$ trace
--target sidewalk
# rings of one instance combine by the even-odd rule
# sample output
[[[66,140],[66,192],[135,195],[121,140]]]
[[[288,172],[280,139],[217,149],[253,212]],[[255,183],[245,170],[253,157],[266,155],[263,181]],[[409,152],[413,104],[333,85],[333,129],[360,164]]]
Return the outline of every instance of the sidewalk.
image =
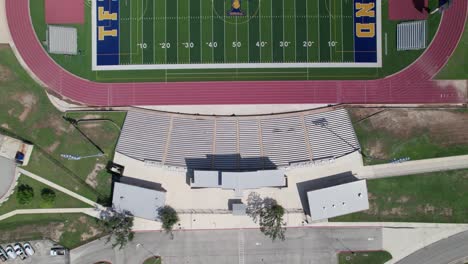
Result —
[[[22,174],[42,183],[47,185],[72,197],[90,205],[95,208],[104,209],[104,207],[97,203],[90,200],[89,199],[82,196],[63,187],[43,178],[26,170],[20,168],[20,169],[17,170]]]
[[[12,42],[10,33],[7,21],[5,6],[5,0],[0,0],[0,44],[8,44]]]
[[[403,162],[402,163],[365,166],[357,172],[357,177],[364,179],[371,179],[389,177],[401,176],[431,172],[464,169],[468,168],[468,155],[459,155],[461,156],[456,156],[419,160]]]

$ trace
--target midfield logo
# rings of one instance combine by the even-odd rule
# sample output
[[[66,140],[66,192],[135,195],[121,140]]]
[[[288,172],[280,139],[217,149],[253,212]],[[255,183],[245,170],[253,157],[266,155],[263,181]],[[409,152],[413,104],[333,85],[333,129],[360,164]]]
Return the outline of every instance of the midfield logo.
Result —
[[[243,16],[245,15],[243,11],[239,8],[241,8],[241,0],[232,0],[231,8],[233,9],[227,13],[231,16]]]

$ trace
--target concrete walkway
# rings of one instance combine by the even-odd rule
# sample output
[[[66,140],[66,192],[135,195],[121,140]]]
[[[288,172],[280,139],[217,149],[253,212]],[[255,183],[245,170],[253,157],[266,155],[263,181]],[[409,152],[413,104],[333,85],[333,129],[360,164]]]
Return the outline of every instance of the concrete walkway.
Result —
[[[12,42],[10,33],[7,21],[5,6],[5,0],[0,0],[0,44],[7,44]]]
[[[390,177],[401,176],[431,172],[444,171],[460,169],[468,169],[468,155],[461,155],[459,156],[454,156],[438,158],[410,161],[393,164],[387,164],[368,166],[364,166],[361,170],[357,171],[357,177],[365,179],[370,179]]]
[[[47,185],[72,197],[90,205],[95,208],[104,209],[104,207],[103,206],[84,197],[59,185],[56,184],[39,176],[26,170],[20,168],[20,169],[17,170],[22,174],[42,183]]]

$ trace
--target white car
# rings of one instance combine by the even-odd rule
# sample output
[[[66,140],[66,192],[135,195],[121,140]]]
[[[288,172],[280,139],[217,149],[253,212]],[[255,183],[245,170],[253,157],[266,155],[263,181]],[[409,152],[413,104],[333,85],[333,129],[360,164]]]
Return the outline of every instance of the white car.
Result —
[[[50,256],[62,256],[67,255],[68,251],[68,250],[62,247],[53,247],[55,248],[51,248],[50,252]]]
[[[22,247],[21,244],[17,243],[14,245],[14,249],[17,255],[18,256],[19,256],[21,260],[23,260],[27,258],[27,256]]]
[[[17,256],[12,246],[10,245],[9,244],[6,248],[6,251],[9,258],[14,260],[14,258],[15,260]]]
[[[27,255],[31,256],[35,254],[35,251],[30,244],[30,243],[27,242],[23,244],[24,251],[25,251]]]

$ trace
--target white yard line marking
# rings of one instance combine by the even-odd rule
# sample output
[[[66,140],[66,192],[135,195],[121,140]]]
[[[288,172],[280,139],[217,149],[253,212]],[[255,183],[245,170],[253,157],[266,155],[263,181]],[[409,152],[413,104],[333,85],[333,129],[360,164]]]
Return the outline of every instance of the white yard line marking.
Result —
[[[212,17],[211,15],[212,25],[212,33],[211,31],[212,35],[212,45],[214,45],[214,18],[213,13],[215,9],[214,6],[213,0],[212,1],[212,8],[211,13]],[[214,63],[215,58],[214,54],[215,48],[213,47],[211,48],[212,52],[212,62]]]
[[[238,16],[236,16],[235,30],[236,38],[236,63],[238,62],[238,52],[239,46],[238,48],[237,43],[239,43],[238,36]]]
[[[188,5],[188,18],[189,16],[188,23],[188,41],[187,41],[189,46],[188,47],[188,54],[189,52],[188,59],[188,63],[191,63],[191,49],[190,45],[191,41],[191,16],[190,18],[191,10],[191,4],[189,0]]]
[[[283,32],[282,40],[283,42],[283,57],[282,61],[285,62],[285,53],[286,49],[285,44],[285,26],[284,9],[284,0],[282,0],[282,4],[283,20],[282,18],[283,22],[283,26],[282,24]]]
[[[154,33],[156,30],[156,19],[153,19],[153,64],[156,63],[156,34]],[[153,3],[153,17],[156,17],[156,3]]]
[[[248,39],[247,48],[247,54],[248,52],[247,61],[245,62],[250,62],[250,23],[247,23],[247,35]],[[251,5],[250,7],[251,2],[249,2],[248,5],[247,11],[247,15],[249,20],[247,21],[250,21],[251,17],[250,19],[251,10],[250,12]]]
[[[270,3],[270,15],[272,18],[270,19],[271,25],[271,41],[272,45],[271,52],[271,60],[273,63],[274,59],[274,47],[272,47],[276,44],[274,44],[274,40],[273,33],[274,35],[273,28],[273,0],[271,0]],[[279,43],[278,44],[279,46]]]
[[[341,10],[341,14],[340,12],[341,16],[340,18],[341,20],[341,44],[340,42],[341,47],[342,63],[344,60],[344,46],[343,29],[343,8],[342,1],[344,0],[340,0]]]
[[[311,39],[309,39],[309,28],[308,23],[309,25],[308,12],[309,12],[308,7],[308,2],[307,0],[305,1],[306,5],[306,38],[307,42],[311,41]],[[307,44],[306,49],[306,54],[307,56],[306,61],[309,62],[310,62],[309,55],[309,50],[312,46],[309,47]]]
[[[318,23],[317,24],[318,30],[317,35],[318,33],[318,62],[321,62],[320,47],[321,42],[320,33],[320,0],[318,0],[317,3],[317,19]]]
[[[203,24],[201,19],[199,17],[200,29],[200,36],[198,45],[200,45],[200,62],[204,61],[203,60]],[[202,4],[203,0],[200,0],[200,10],[199,12],[201,16],[203,13]]]
[[[297,46],[300,45],[300,40],[298,43],[297,40],[297,25],[296,8],[296,0],[292,0],[294,1],[294,34],[295,32],[294,36],[295,46],[295,52],[294,50],[295,57],[294,61],[297,62]]]
[[[258,20],[259,22],[259,44],[263,41],[262,32],[262,27],[261,10],[261,6],[262,0],[259,0]],[[262,62],[262,54],[263,48],[262,50],[261,45],[259,45],[259,62]]]
[[[134,20],[130,20],[130,36],[129,40],[130,46],[129,44],[130,51],[129,49],[130,57],[130,64],[132,64],[133,58],[132,40],[132,21]],[[130,11],[130,17],[132,17],[132,6],[131,2],[129,2],[130,8],[129,7]]]
[[[177,33],[176,44],[175,42],[176,53],[177,63],[179,63],[179,50],[178,46],[179,42],[179,21],[178,16],[179,16],[178,12],[179,6],[179,0],[176,0],[176,11],[177,17],[176,22],[177,28],[176,26]]]
[[[332,6],[331,1],[333,0],[329,0],[329,8],[328,6],[329,20],[330,37],[329,41],[331,41],[332,35]],[[331,43],[327,43],[329,44],[330,57],[329,61],[332,62],[333,62],[332,47],[330,44]]]
[[[141,42],[141,46],[140,48],[142,57],[141,62],[143,65],[144,63],[144,50],[143,46],[144,42],[144,3],[145,1],[143,0],[141,6],[141,31],[142,29],[141,39],[140,44]]]

